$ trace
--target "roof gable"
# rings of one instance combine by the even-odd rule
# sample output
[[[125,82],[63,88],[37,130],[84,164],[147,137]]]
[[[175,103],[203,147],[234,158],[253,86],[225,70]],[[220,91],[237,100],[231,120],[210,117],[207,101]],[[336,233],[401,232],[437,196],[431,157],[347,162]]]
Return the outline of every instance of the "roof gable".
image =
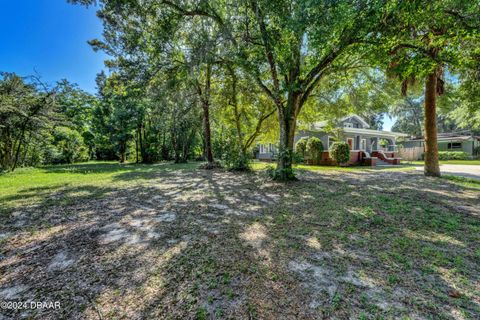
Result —
[[[360,124],[362,129],[369,129],[370,125],[361,117],[355,114],[351,114],[351,115],[346,116],[339,119],[338,118],[337,127],[344,128],[343,123],[350,119],[352,119]],[[330,122],[328,121],[318,121],[320,122],[316,122],[312,125],[312,129],[316,129],[318,130],[324,128]]]
[[[359,116],[355,114],[353,114],[342,118],[341,120],[340,118],[340,122],[343,123],[353,119],[354,120],[361,124],[362,128],[365,129],[369,129],[370,127],[370,126],[364,119]]]

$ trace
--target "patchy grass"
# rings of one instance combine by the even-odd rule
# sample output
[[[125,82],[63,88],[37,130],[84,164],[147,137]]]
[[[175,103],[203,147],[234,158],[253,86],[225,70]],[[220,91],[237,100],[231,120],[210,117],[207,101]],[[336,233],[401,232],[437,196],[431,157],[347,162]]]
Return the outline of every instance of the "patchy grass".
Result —
[[[468,178],[460,176],[448,175],[442,175],[442,178],[446,179],[453,182],[458,185],[474,189],[476,189],[480,190],[480,182],[478,179]]]
[[[20,168],[13,172],[0,174],[0,213],[11,207],[27,206],[45,199],[45,195],[55,191],[60,194],[62,189],[78,190],[77,195],[84,194],[88,197],[93,195],[89,192],[95,187],[95,194],[99,195],[110,190],[112,186],[123,187],[130,185],[132,181],[137,183],[161,172],[168,172],[180,170],[194,170],[198,164],[194,163],[182,164],[161,163],[153,165],[133,164],[120,164],[116,162],[109,162],[100,161],[96,162],[80,163],[70,165],[55,165],[36,168]],[[62,197],[62,201],[70,201],[69,197]]]
[[[0,217],[0,300],[19,301],[61,301],[61,309],[23,310],[21,314],[12,310],[1,310],[7,318],[29,317],[38,319],[185,318],[209,319],[238,318],[264,319],[289,318],[316,319],[328,318],[345,319],[478,319],[480,315],[480,192],[473,182],[456,178],[425,178],[420,172],[341,168],[336,170],[306,168],[299,171],[300,181],[283,184],[268,181],[260,173],[235,173],[218,170],[195,170],[196,164],[175,165],[167,164],[149,166],[95,163],[24,170],[0,176],[0,196],[3,213]]]
[[[414,166],[409,165],[389,166],[382,167],[382,166],[377,167],[361,166],[350,166],[346,167],[334,166],[323,166],[311,165],[297,164],[293,166],[293,168],[302,171],[314,171],[327,172],[332,171],[343,172],[374,171],[406,171],[415,170]],[[254,171],[260,171],[268,169],[270,167],[275,167],[277,164],[269,162],[253,161],[251,165]]]

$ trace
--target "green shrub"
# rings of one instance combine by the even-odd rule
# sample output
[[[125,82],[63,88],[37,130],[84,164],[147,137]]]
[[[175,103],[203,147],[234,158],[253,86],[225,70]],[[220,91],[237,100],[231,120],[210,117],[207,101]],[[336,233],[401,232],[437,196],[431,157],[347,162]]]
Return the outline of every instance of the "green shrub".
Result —
[[[331,147],[330,150],[330,157],[334,160],[339,164],[343,164],[347,163],[350,159],[350,149],[348,143],[344,142],[334,142]]]
[[[476,156],[480,156],[480,145],[476,147],[475,147],[473,151],[473,154]]]
[[[216,167],[220,166],[228,170],[233,171],[249,171],[251,168],[251,154],[248,150],[245,153],[241,152],[234,130],[230,130],[221,135],[218,135],[217,139],[212,140],[212,147],[214,156],[220,161],[214,166]],[[206,168],[203,165],[202,168]]]
[[[456,151],[440,151],[438,152],[439,158],[439,160],[466,160],[470,159],[470,157],[466,152]]]
[[[46,163],[70,163],[88,161],[89,157],[88,148],[85,144],[82,135],[78,131],[65,127],[56,127],[53,133],[53,142],[51,147],[46,152],[47,156]]]
[[[295,164],[299,164],[304,163],[304,156],[298,152],[294,152],[292,158],[292,162]]]
[[[270,165],[267,169],[267,175],[273,180],[296,180],[296,177],[294,172],[292,168],[284,169],[277,169]]]
[[[305,158],[306,149],[307,145],[308,138],[304,137],[300,139],[299,139],[296,144],[295,147],[295,151],[299,154],[304,158]]]
[[[270,168],[266,170],[268,174],[273,180],[279,180],[283,181],[292,180],[296,180],[295,174],[293,169],[291,168],[279,169]],[[284,160],[292,159],[294,158],[294,154],[293,150],[280,150],[278,153],[278,159],[286,159]]]
[[[238,152],[233,152],[227,155],[225,155],[223,162],[222,161],[224,167],[228,170],[233,171],[250,171],[251,169],[250,165],[251,161],[251,160],[248,156],[248,155],[243,156],[240,152],[236,151]]]
[[[318,138],[314,137],[310,137],[312,138],[309,138],[306,144],[306,153],[310,159],[317,161],[319,161],[324,148],[323,147],[322,141]]]

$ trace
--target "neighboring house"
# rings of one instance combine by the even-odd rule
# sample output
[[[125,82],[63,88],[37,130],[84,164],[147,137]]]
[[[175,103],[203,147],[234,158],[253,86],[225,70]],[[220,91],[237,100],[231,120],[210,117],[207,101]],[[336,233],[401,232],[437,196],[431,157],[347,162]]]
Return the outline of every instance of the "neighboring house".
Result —
[[[361,162],[365,158],[377,157],[386,162],[393,163],[399,163],[399,161],[391,161],[381,158],[389,158],[394,159],[396,150],[396,140],[401,137],[407,137],[407,134],[387,131],[375,130],[371,129],[368,123],[358,115],[350,115],[338,120],[336,126],[340,129],[345,140],[349,144],[351,151],[351,164]],[[309,130],[300,130],[295,137],[295,143],[300,139],[306,137],[317,137],[322,141],[325,151],[322,157],[322,163],[327,164],[333,162],[329,157],[328,149],[337,140],[332,133],[327,131],[327,121],[314,123]],[[277,152],[277,148],[271,145],[259,145],[259,151],[257,158],[261,160],[271,160],[275,159]],[[381,145],[382,141],[386,142],[386,145]]]
[[[470,156],[474,156],[476,148],[480,147],[480,136],[476,136],[469,132],[456,132],[451,133],[441,133],[437,135],[438,145],[438,151],[458,151],[467,153]],[[425,145],[424,137],[418,137],[409,139],[401,143],[405,149],[412,148],[420,148],[424,149]]]

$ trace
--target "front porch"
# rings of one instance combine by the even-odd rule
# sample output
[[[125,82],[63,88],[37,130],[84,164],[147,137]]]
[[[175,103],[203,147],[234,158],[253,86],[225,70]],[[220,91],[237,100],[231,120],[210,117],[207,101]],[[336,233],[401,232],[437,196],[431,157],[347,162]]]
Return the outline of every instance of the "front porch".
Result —
[[[389,165],[400,165],[401,158],[397,157],[395,151],[389,151],[377,150],[370,153],[363,150],[350,150],[350,161],[345,165],[362,165],[366,166]],[[312,163],[310,164],[327,165],[338,165],[338,163],[330,157],[329,151],[324,151],[319,162],[317,163]]]
[[[368,166],[385,165],[399,165],[401,160],[398,156],[398,151],[396,143],[396,138],[400,136],[404,136],[404,134],[375,130],[351,128],[343,128],[345,141],[350,146],[350,160],[346,165],[364,165]],[[328,150],[323,152],[321,161],[318,164],[325,165],[338,165],[330,156]],[[337,140],[328,136],[328,149]]]

